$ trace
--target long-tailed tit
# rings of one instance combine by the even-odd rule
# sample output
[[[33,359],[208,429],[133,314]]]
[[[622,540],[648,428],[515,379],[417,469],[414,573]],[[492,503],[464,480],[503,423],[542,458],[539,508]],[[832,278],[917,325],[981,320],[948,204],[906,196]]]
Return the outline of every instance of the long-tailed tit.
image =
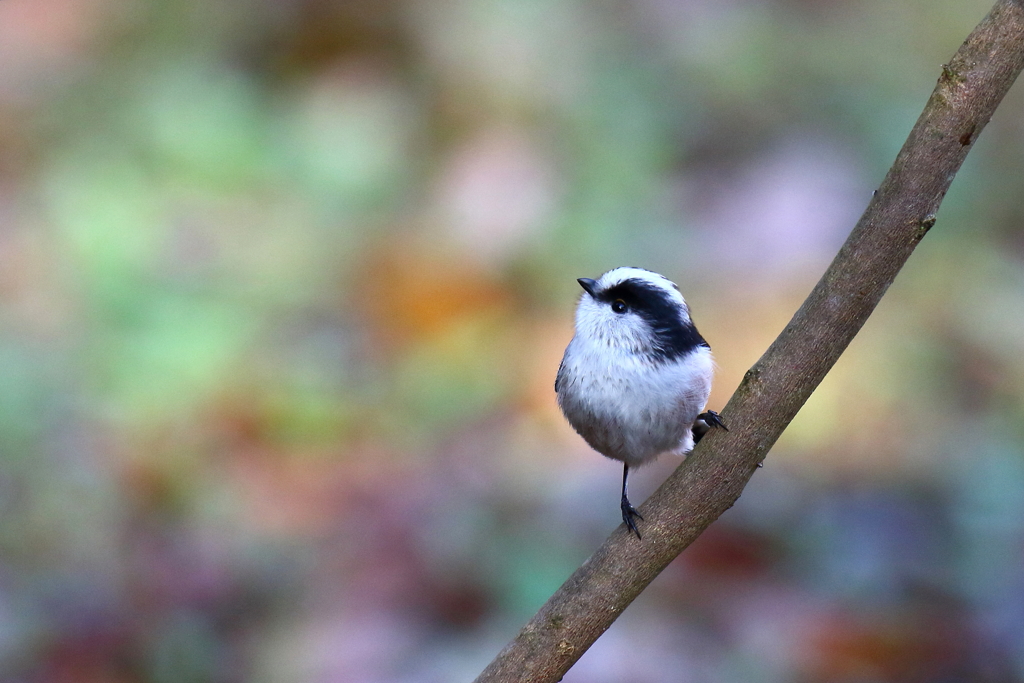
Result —
[[[623,523],[640,538],[635,519],[643,519],[627,498],[627,481],[630,468],[649,462],[666,452],[685,455],[710,428],[726,426],[715,411],[702,412],[709,397],[714,366],[710,348],[692,322],[686,302],[673,282],[656,273],[639,268],[619,267],[604,274],[597,280],[581,277],[578,281],[584,290],[576,311],[574,336],[566,348],[554,385],[560,407],[571,426],[599,453],[623,462],[621,508]]]

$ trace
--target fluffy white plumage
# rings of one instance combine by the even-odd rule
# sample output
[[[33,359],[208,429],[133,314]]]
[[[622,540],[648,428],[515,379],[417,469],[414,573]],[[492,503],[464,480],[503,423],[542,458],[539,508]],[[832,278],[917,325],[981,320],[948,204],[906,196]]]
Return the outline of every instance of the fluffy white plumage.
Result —
[[[639,466],[666,452],[684,454],[694,447],[693,428],[708,400],[714,368],[711,350],[693,324],[687,304],[675,284],[660,274],[637,268],[615,268],[594,281],[583,277],[579,281],[585,291],[577,305],[575,334],[566,349],[555,383],[559,405],[570,424],[598,452],[624,463],[622,508],[624,521],[636,533],[632,517],[638,515],[626,499],[625,483],[629,467]],[[712,424],[706,421],[699,424],[706,428]]]

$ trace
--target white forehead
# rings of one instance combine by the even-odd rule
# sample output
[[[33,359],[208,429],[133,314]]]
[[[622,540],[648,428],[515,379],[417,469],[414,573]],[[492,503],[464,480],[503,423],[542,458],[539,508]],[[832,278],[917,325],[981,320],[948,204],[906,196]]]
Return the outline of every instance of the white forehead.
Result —
[[[672,298],[685,306],[685,302],[677,286],[669,279],[655,272],[635,267],[619,267],[604,273],[598,280],[598,290],[604,290],[631,279],[641,280],[659,288],[666,292]]]

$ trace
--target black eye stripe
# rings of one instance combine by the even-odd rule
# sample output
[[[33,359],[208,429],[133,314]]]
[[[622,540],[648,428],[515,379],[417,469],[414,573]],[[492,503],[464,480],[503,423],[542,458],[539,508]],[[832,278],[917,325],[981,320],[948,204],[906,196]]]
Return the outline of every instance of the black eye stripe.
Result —
[[[621,300],[628,310],[640,316],[647,321],[657,341],[655,354],[656,360],[671,361],[688,353],[699,346],[708,346],[692,322],[684,322],[679,310],[679,303],[672,298],[668,292],[641,279],[631,278],[601,292],[595,298],[602,302],[610,303],[614,312],[616,302]]]
[[[631,309],[645,309],[653,311],[665,311],[674,312],[677,307],[676,302],[671,299],[668,293],[656,286],[639,279],[629,279],[600,292],[597,298],[602,301],[612,303],[619,299]]]

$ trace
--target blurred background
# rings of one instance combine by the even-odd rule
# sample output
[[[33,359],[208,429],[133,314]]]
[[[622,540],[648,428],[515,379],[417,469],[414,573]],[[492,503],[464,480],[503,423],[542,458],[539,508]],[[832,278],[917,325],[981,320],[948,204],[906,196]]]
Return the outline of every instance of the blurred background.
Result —
[[[952,52],[990,8],[990,0],[222,0],[3,0],[0,4],[0,680],[16,682],[436,683],[471,680],[618,523],[619,464],[592,453],[558,415],[552,384],[580,291],[575,278],[640,264],[677,280],[720,364],[710,408],[719,408],[811,289],[878,186]],[[672,564],[564,678],[568,682],[917,682],[1024,681],[1024,98],[1018,84],[975,146],[930,232],[864,329],[753,478],[739,502]],[[668,458],[633,475],[631,493],[641,502],[679,463]]]

